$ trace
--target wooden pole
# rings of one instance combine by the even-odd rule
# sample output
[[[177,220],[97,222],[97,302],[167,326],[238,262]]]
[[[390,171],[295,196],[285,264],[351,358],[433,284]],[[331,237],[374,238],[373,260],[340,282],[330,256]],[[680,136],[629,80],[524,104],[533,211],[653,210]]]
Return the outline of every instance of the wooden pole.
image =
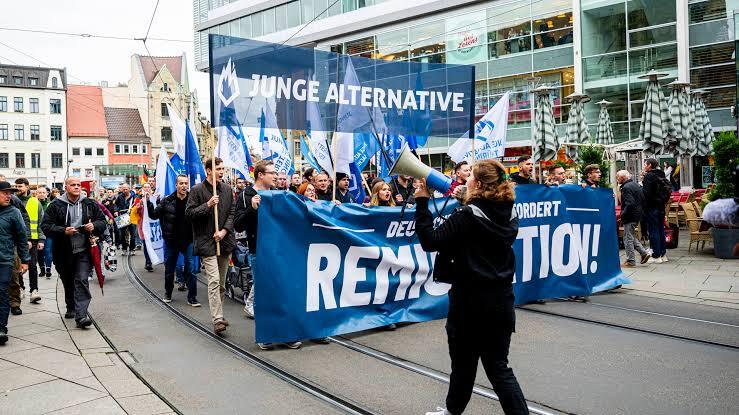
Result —
[[[332,153],[333,175],[332,179],[333,183],[332,194],[332,201],[335,202],[336,200],[336,175],[337,171],[336,156],[336,138],[337,133],[335,131],[332,137]]]
[[[215,136],[212,127],[210,131],[211,144],[211,148],[212,152],[211,157],[212,164],[211,165],[213,193],[213,196],[217,196],[217,183],[216,174],[215,151]],[[214,207],[214,214],[215,232],[219,232],[218,207],[217,203]],[[219,241],[216,241],[216,256],[220,256],[220,245]]]

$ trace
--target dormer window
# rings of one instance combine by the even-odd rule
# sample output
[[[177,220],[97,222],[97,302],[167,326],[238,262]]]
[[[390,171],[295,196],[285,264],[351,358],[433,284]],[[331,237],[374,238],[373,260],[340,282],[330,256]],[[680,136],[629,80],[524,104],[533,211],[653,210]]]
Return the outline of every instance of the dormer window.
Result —
[[[30,77],[28,78],[29,86],[38,86],[38,78]]]
[[[21,86],[23,82],[23,78],[20,76],[14,76],[13,79],[14,85]]]
[[[161,90],[162,91],[166,92],[170,92],[170,90],[167,83],[165,82],[164,82],[162,87]]]
[[[58,88],[58,81],[56,77],[52,77],[52,88]]]

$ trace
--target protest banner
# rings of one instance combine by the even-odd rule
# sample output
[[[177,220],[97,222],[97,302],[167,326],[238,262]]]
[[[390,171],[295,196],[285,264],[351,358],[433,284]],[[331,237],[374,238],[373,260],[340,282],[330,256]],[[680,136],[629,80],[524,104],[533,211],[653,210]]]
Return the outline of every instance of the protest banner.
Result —
[[[449,285],[434,282],[432,276],[435,253],[424,253],[415,233],[414,210],[408,208],[402,221],[399,216],[399,208],[374,207],[368,208],[355,204],[336,205],[329,202],[305,202],[297,195],[284,192],[260,192],[262,199],[259,211],[258,246],[255,284],[261,287],[255,295],[256,337],[257,342],[280,342],[328,336],[379,327],[398,322],[416,322],[444,318],[447,314]],[[519,218],[519,234],[514,246],[516,257],[515,291],[517,304],[539,299],[573,295],[586,295],[629,282],[620,271],[613,197],[611,189],[583,189],[578,186],[549,187],[532,185],[517,187],[514,209]],[[435,201],[441,216],[450,214],[458,203],[450,201],[442,211],[444,200]],[[434,223],[444,221],[437,216]]]

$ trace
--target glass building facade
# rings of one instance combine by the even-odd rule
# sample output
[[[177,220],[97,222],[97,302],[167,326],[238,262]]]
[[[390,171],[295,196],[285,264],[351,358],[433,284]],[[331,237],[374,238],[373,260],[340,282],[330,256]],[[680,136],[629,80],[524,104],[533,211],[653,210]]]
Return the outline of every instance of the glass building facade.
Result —
[[[637,137],[647,82],[638,77],[653,69],[669,74],[661,81],[663,85],[679,77],[711,92],[705,99],[714,130],[734,129],[735,121],[729,113],[736,96],[734,12],[739,10],[739,0],[490,0],[453,8],[448,3],[441,9],[415,18],[389,21],[385,24],[312,42],[316,48],[382,60],[470,64],[476,66],[476,116],[483,116],[506,91],[511,91],[508,138],[509,146],[529,145],[531,120],[527,78],[534,76],[542,83],[554,87],[553,97],[554,111],[559,133],[563,138],[569,109],[563,98],[578,89],[593,98],[586,106],[586,114],[594,136],[598,113],[596,102],[604,98],[614,103],[609,108],[616,139],[621,142]],[[346,13],[370,13],[370,9],[401,0],[341,0],[332,6],[333,0],[295,0],[204,28],[195,33],[196,61],[207,65],[207,35],[211,33],[246,38],[254,38],[296,27],[284,32],[286,40],[302,25],[314,19],[321,20]],[[225,0],[195,0],[195,25],[207,26],[207,11],[231,3]],[[430,145],[440,151],[451,143],[454,137],[434,137]],[[310,23],[317,25],[339,24],[334,19]]]

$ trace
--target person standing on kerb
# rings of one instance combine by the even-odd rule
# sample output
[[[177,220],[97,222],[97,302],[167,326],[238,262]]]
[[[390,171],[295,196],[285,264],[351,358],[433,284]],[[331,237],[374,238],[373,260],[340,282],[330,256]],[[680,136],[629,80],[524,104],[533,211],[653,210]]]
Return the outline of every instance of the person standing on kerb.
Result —
[[[434,268],[435,281],[451,283],[449,294],[449,309],[446,327],[451,361],[451,374],[445,409],[440,407],[426,415],[455,415],[463,413],[471,397],[476,375],[478,360],[482,360],[484,368],[506,414],[529,414],[523,393],[512,370],[508,365],[508,355],[511,336],[515,329],[514,293],[512,284],[515,271],[515,255],[512,247],[518,232],[518,221],[513,210],[515,196],[513,184],[506,179],[503,165],[498,160],[484,160],[475,164],[467,181],[467,189],[463,206],[458,208],[434,230],[433,217],[428,205],[430,194],[423,179],[416,190],[416,232],[423,249],[428,252],[438,252]]]

